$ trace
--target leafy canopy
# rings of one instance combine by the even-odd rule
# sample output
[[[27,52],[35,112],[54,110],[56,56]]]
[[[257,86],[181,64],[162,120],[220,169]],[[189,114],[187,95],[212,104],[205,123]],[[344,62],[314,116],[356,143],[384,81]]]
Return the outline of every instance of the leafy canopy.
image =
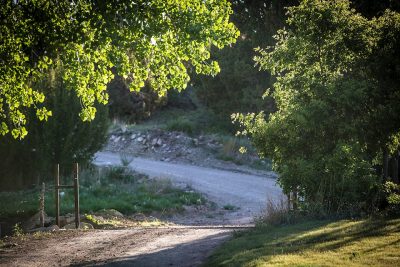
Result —
[[[27,133],[24,126],[27,122],[26,114],[29,108],[35,108],[38,119],[45,120],[52,114],[43,104],[46,94],[40,89],[40,81],[49,76],[51,68],[62,68],[64,81],[70,90],[74,90],[82,105],[80,116],[84,121],[94,120],[96,110],[94,106],[95,102],[106,103],[108,97],[105,92],[106,86],[114,77],[112,69],[129,81],[131,90],[139,90],[147,80],[152,88],[162,95],[170,88],[184,89],[189,79],[188,68],[190,63],[197,73],[214,75],[220,70],[217,62],[209,60],[211,46],[221,48],[235,41],[239,32],[229,20],[232,11],[227,0],[141,0],[137,1],[121,0],[102,1],[98,0],[58,1],[34,0],[4,1],[0,7],[0,100],[0,134],[5,135],[10,131],[15,138],[23,138]]]
[[[346,0],[302,0],[300,5],[288,9],[287,28],[279,30],[276,35],[276,45],[267,49],[260,49],[256,61],[262,69],[268,70],[277,77],[272,95],[276,102],[278,111],[266,118],[264,113],[247,115],[239,114],[233,116],[245,126],[244,134],[249,134],[261,154],[272,158],[275,170],[280,174],[279,181],[285,192],[297,191],[309,202],[318,203],[330,211],[345,209],[372,200],[368,194],[378,181],[374,173],[373,166],[381,150],[391,140],[398,140],[400,129],[398,115],[400,102],[398,77],[400,69],[398,47],[400,35],[400,14],[387,10],[381,17],[368,20],[350,8],[350,3]]]

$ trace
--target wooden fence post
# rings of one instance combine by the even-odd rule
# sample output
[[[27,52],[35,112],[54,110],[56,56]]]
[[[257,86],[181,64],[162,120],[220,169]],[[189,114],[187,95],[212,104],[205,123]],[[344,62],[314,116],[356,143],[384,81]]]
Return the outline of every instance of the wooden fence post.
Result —
[[[60,227],[60,223],[59,219],[60,215],[60,209],[59,204],[60,200],[59,195],[59,187],[60,183],[59,170],[59,164],[56,164],[55,173],[55,211],[56,221],[56,225]]]
[[[74,185],[75,203],[75,223],[76,229],[78,229],[80,224],[79,211],[79,167],[78,163],[75,163],[74,166]]]

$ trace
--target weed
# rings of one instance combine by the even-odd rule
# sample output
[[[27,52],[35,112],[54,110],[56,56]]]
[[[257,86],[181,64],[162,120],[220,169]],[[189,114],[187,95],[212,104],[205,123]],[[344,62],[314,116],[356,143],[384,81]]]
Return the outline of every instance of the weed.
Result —
[[[45,232],[37,231],[38,232],[34,232],[32,235],[34,239],[40,239],[46,237],[51,236],[51,233],[49,232]]]
[[[110,182],[106,180],[110,180],[112,181],[112,180],[128,182],[129,181],[134,177],[132,174],[132,173],[129,168],[121,166],[111,166],[106,173],[106,179],[104,182]]]
[[[14,225],[12,230],[13,234],[13,236],[18,237],[22,237],[24,236],[24,232],[22,228],[20,223],[18,223]]]
[[[121,165],[124,167],[128,167],[130,163],[134,160],[134,157],[131,155],[127,153],[121,153],[120,156]]]

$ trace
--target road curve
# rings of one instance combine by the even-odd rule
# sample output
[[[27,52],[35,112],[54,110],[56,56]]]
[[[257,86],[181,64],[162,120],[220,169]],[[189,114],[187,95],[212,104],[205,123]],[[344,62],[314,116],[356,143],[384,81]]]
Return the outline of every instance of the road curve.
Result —
[[[231,236],[232,231],[246,227],[250,227],[254,217],[262,211],[268,199],[275,201],[280,199],[282,195],[280,188],[276,186],[273,172],[265,177],[184,164],[163,162],[141,158],[134,158],[129,167],[153,177],[170,178],[173,182],[188,184],[194,189],[205,194],[209,198],[221,207],[228,204],[240,207],[238,211],[217,213],[217,223],[208,217],[202,224],[192,223],[200,214],[190,212],[188,223],[182,222],[173,226],[149,228],[138,227],[120,230],[64,231],[57,232],[53,235],[27,239],[15,248],[0,251],[0,266],[27,266],[31,267],[48,266],[143,266],[150,267],[174,266],[187,267],[200,266],[215,248]],[[95,161],[96,165],[120,165],[120,157],[118,153],[99,152]]]
[[[135,157],[129,166],[138,172],[143,173],[155,178],[168,178],[177,183],[183,183],[189,185],[195,190],[204,194],[212,201],[221,207],[225,205],[233,205],[240,208],[238,214],[242,223],[249,222],[263,211],[268,200],[279,201],[283,196],[282,191],[276,184],[275,174],[271,173],[265,177],[261,176],[240,173],[179,163],[174,163],[158,161],[150,159]],[[119,165],[121,162],[119,154],[110,152],[97,152],[94,163],[98,165]]]

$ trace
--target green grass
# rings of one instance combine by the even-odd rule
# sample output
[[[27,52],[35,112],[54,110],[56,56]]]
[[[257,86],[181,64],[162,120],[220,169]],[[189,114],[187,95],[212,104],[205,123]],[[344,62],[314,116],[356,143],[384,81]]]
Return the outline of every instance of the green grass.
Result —
[[[242,137],[233,136],[228,134],[219,134],[215,135],[217,140],[222,144],[222,147],[217,151],[216,158],[225,161],[229,161],[234,163],[238,165],[246,165],[255,169],[271,171],[271,162],[266,159],[262,160],[255,156],[257,152],[252,145],[249,139]],[[240,153],[240,148],[245,148],[245,153]]]
[[[212,255],[205,266],[368,266],[400,266],[400,219],[367,219],[361,220],[319,221],[310,221],[289,225],[274,226],[268,225],[259,225],[253,230],[236,233],[233,239],[227,242]]]
[[[168,212],[180,211],[183,210],[183,205],[190,205],[201,204],[205,202],[204,198],[200,194],[192,192],[187,192],[173,187],[170,181],[164,180],[151,180],[142,175],[133,174],[121,167],[113,168],[104,173],[99,178],[94,173],[83,175],[80,180],[80,213],[87,213],[94,212],[103,209],[115,209],[126,214],[139,213],[149,213],[153,211]],[[0,218],[23,217],[30,216],[38,211],[40,187],[36,189],[13,192],[0,192]],[[61,205],[61,214],[73,213],[74,209],[74,195],[72,189],[63,190],[64,194],[60,199]],[[45,198],[45,210],[48,215],[54,216],[54,195],[53,184],[47,184],[47,188]]]

